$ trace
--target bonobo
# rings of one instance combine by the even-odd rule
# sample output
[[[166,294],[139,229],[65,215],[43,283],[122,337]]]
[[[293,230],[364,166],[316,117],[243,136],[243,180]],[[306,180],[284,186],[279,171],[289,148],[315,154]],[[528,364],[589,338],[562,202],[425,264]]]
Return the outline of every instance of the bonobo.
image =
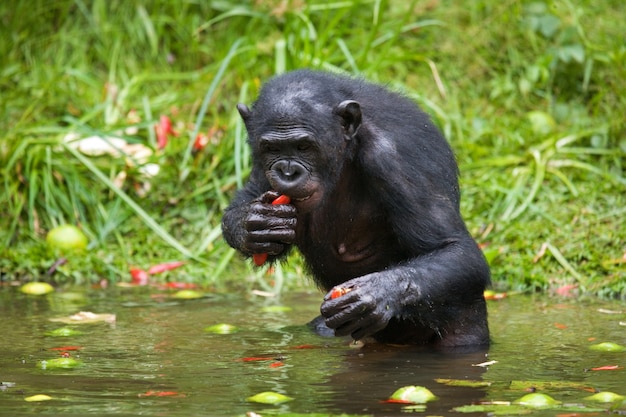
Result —
[[[382,343],[428,345],[442,347],[487,345],[489,341],[486,306],[483,293],[490,280],[489,269],[481,251],[468,232],[459,210],[458,168],[452,150],[428,116],[409,99],[363,80],[309,70],[299,70],[275,77],[265,84],[252,108],[240,103],[238,109],[247,129],[253,164],[248,182],[236,195],[224,214],[222,225],[226,242],[247,256],[266,252],[270,263],[282,259],[294,245],[299,249],[318,286],[327,291],[321,306],[321,316],[311,323],[318,332],[352,337],[356,340],[372,337]],[[271,204],[280,194],[289,197],[290,204]]]

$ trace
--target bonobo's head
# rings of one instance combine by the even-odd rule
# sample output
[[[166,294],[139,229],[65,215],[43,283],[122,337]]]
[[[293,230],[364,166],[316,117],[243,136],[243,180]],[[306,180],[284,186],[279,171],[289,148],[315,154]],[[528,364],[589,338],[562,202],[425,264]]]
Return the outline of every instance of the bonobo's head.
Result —
[[[246,126],[255,166],[263,170],[272,189],[279,193],[288,195],[300,213],[305,213],[317,207],[336,184],[345,162],[353,158],[356,147],[356,135],[361,122],[361,109],[358,102],[341,98],[334,87],[316,78],[288,77],[283,76],[274,79],[264,86],[251,110],[244,103],[237,106]]]

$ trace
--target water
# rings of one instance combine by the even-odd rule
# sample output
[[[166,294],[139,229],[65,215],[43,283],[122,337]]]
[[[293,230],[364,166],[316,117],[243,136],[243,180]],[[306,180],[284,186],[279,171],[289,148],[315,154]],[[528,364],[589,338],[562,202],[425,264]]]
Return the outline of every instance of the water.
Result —
[[[198,300],[178,301],[146,288],[102,290],[85,293],[65,291],[42,297],[21,295],[15,288],[0,288],[0,416],[42,415],[181,416],[240,416],[252,411],[259,414],[348,414],[382,416],[406,415],[402,405],[381,402],[400,386],[417,385],[426,386],[440,398],[429,404],[424,415],[465,415],[451,410],[455,407],[486,401],[512,401],[527,393],[524,388],[511,388],[511,381],[534,381],[531,385],[561,401],[579,403],[591,393],[584,389],[610,391],[626,395],[626,370],[594,371],[590,369],[608,365],[626,366],[626,354],[589,351],[590,344],[609,341],[626,346],[626,307],[623,303],[516,296],[489,304],[493,345],[485,352],[445,354],[404,347],[367,346],[358,350],[342,339],[317,337],[301,325],[318,314],[320,293],[286,295],[279,301],[253,296],[214,295]],[[49,319],[65,317],[80,311],[116,314],[117,322],[70,325],[84,334],[65,338],[46,336],[46,332],[65,326]],[[39,362],[61,356],[55,348],[80,345],[80,350],[67,352],[84,363],[82,367],[69,370],[39,369]],[[267,390],[290,395],[294,400],[278,406],[247,403],[246,398]],[[489,387],[457,387],[435,382],[439,378],[491,382]],[[203,331],[207,326],[224,322],[240,327],[235,334],[213,334]],[[26,402],[25,397],[44,393],[54,399],[43,402]],[[265,307],[275,304],[290,307],[291,311],[267,311]],[[536,381],[571,384],[545,388]],[[626,415],[626,406],[620,404],[614,412]],[[487,361],[498,361],[489,367],[472,366]],[[545,411],[532,415],[556,415]]]

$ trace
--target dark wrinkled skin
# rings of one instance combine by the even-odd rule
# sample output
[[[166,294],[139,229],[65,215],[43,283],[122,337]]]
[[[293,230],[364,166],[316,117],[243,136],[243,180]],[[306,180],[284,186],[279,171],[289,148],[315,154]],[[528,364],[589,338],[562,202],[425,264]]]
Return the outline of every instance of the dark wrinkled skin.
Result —
[[[456,163],[450,147],[428,117],[406,98],[363,81],[310,71],[297,71],[274,78],[265,85],[251,110],[244,105],[237,106],[247,128],[253,159],[253,167],[248,182],[236,195],[223,217],[223,235],[229,244],[244,254],[269,253],[268,262],[280,261],[294,245],[300,250],[317,284],[328,292],[336,286],[349,287],[351,291],[333,300],[327,293],[321,306],[321,317],[310,323],[319,334],[351,335],[355,340],[371,337],[385,343],[430,345],[441,347],[484,346],[489,343],[486,308],[483,293],[489,282],[489,270],[482,253],[468,232],[459,212],[459,194]],[[280,193],[291,197],[291,205],[270,205]]]

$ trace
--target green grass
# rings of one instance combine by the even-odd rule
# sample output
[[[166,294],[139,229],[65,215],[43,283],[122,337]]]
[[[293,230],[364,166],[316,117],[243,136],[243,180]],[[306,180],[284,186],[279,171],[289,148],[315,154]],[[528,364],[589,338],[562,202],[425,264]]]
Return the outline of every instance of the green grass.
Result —
[[[626,296],[626,228],[621,223],[626,214],[626,47],[623,40],[622,2],[523,1],[277,1],[154,1],[37,1],[0,3],[0,208],[0,271],[2,281],[46,279],[81,283],[129,281],[128,268],[187,258],[190,263],[160,279],[196,282],[211,286],[231,285],[275,291],[309,285],[297,254],[271,276],[252,269],[220,239],[220,214],[250,168],[243,127],[234,108],[237,102],[252,102],[263,80],[278,72],[307,67],[359,74],[402,91],[414,98],[437,122],[456,151],[462,174],[463,212],[469,227],[490,257],[495,287],[518,291],[553,290],[565,284],[578,284],[582,291],[607,296]],[[123,155],[91,157],[73,149],[63,139],[70,133],[86,136],[115,136],[156,149],[148,161],[160,165],[158,176],[145,179],[140,168],[145,161]],[[89,251],[74,256],[51,277],[46,273],[56,259],[45,247],[46,232],[62,222],[80,225],[90,239]],[[170,116],[178,135],[157,151],[154,126],[162,115]],[[192,147],[198,133],[208,134],[209,144],[198,152]]]

